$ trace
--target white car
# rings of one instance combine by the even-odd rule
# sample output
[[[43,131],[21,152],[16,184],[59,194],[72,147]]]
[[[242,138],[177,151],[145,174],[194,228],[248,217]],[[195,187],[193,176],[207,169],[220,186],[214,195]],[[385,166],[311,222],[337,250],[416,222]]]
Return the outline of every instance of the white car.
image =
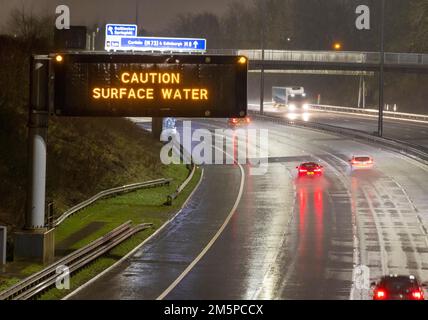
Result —
[[[374,164],[374,160],[373,157],[369,156],[353,156],[351,160],[349,160],[352,169],[368,169],[373,168]]]

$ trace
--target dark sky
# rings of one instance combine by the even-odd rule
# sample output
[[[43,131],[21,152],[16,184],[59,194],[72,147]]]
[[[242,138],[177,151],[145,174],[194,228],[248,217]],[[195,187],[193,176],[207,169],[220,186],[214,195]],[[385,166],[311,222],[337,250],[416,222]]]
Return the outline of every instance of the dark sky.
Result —
[[[214,13],[222,13],[233,0],[0,0],[0,27],[4,27],[12,8],[25,6],[29,10],[39,13],[48,12],[53,14],[57,5],[62,4],[69,5],[71,12],[71,23],[74,25],[91,25],[97,22],[130,23],[135,21],[135,2],[139,1],[139,26],[151,31],[155,31],[160,30],[169,24],[178,13],[195,12],[193,13],[208,11]]]

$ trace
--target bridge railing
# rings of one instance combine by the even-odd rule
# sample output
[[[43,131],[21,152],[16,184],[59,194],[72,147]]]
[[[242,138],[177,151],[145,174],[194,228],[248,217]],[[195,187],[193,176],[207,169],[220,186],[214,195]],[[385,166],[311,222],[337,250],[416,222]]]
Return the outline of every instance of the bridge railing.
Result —
[[[334,51],[301,51],[279,50],[265,50],[264,55],[264,60],[269,61],[291,61],[314,62],[359,63],[371,63],[376,64],[380,63],[380,52],[352,52],[342,51],[338,52]],[[385,64],[428,65],[428,54],[410,53],[389,53],[385,53]],[[208,50],[207,53],[212,54],[218,54],[241,55],[247,56],[251,60],[262,60],[262,51],[259,49],[215,49],[213,50]]]
[[[358,63],[362,63],[366,62],[366,53],[350,52],[341,52],[319,51],[316,52],[312,51],[294,51],[272,50],[265,50],[264,57],[265,60],[274,61],[291,61],[314,62],[339,62]],[[262,60],[262,54],[261,50],[238,50],[238,54],[247,56],[251,60]]]

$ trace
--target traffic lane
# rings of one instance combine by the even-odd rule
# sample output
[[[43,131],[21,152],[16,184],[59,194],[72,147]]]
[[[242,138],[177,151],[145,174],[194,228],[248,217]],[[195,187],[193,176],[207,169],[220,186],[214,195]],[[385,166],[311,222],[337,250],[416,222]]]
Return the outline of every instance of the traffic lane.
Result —
[[[308,156],[325,164],[327,168],[326,177],[330,182],[330,188],[322,189],[322,206],[314,201],[321,193],[310,188],[302,198],[296,193],[296,199],[304,199],[294,208],[294,215],[303,219],[295,219],[285,240],[278,240],[285,244],[285,249],[276,251],[284,253],[276,258],[274,263],[266,269],[270,270],[262,280],[259,273],[260,286],[258,290],[253,287],[238,286],[242,292],[237,292],[236,287],[227,285],[231,278],[245,279],[243,275],[254,261],[238,266],[232,262],[227,263],[233,266],[221,271],[228,275],[228,279],[221,282],[221,276],[215,277],[215,282],[222,285],[216,290],[214,285],[211,291],[226,297],[249,297],[255,292],[260,292],[255,296],[279,299],[346,299],[352,293],[352,299],[370,299],[370,290],[359,290],[352,285],[352,267],[355,262],[370,267],[368,276],[372,281],[389,272],[417,275],[420,279],[427,279],[427,251],[426,236],[418,219],[428,201],[420,198],[417,204],[412,196],[422,187],[423,192],[427,192],[427,167],[399,154],[385,150],[374,145],[369,145],[343,137],[304,129],[279,125],[255,120],[250,127],[269,128],[270,158],[277,162],[286,162],[301,157],[301,161],[308,161]],[[209,283],[215,261],[210,255],[214,255],[217,246],[222,246],[219,241],[209,254],[177,288],[168,298],[198,295],[190,291],[196,287],[186,282],[190,278],[192,283]],[[380,165],[371,170],[351,171],[347,161],[354,154],[372,154]],[[326,240],[317,248],[314,240],[317,228]],[[317,223],[315,218],[317,210],[325,215],[321,220],[328,223]],[[246,236],[242,235],[244,249],[248,247]],[[235,252],[228,258],[222,256],[224,261],[234,260]],[[301,253],[298,248],[308,249],[309,254]],[[357,235],[359,243],[355,244],[352,237]],[[410,179],[410,183],[405,181],[397,182],[402,178]],[[297,162],[288,164],[290,171]],[[332,226],[332,233],[325,225]],[[359,250],[355,259],[354,249]],[[326,211],[318,209],[325,206]],[[214,293],[209,298],[217,297]],[[277,143],[283,144],[282,149]]]
[[[195,267],[166,298],[173,299],[348,299],[351,288],[352,272],[352,224],[349,204],[339,203],[340,208],[343,212],[342,217],[334,217],[330,198],[344,192],[340,184],[332,182],[331,178],[310,180],[305,183],[305,179],[295,179],[295,166],[301,161],[315,160],[299,146],[291,146],[282,138],[272,139],[274,135],[270,132],[269,150],[270,163],[268,172],[262,176],[251,176],[246,167],[246,183],[242,199],[234,216],[212,248]],[[207,128],[227,128],[226,120],[203,121]],[[248,128],[260,128],[256,121]],[[290,281],[283,282],[285,273]],[[311,183],[318,181],[316,187]]]
[[[293,186],[289,182],[289,177],[281,165],[269,167],[269,172],[263,176],[251,176],[246,168],[246,182],[241,202],[229,223],[212,247],[203,258],[165,299],[200,299],[205,300],[218,299],[253,299],[256,295],[266,273],[278,254],[290,220],[294,198]]]
[[[359,238],[360,263],[370,267],[370,278],[375,279],[390,272],[395,273],[414,274],[424,280],[428,279],[427,229],[428,223],[428,200],[426,196],[428,189],[426,182],[428,178],[428,169],[426,165],[398,153],[392,152],[372,144],[368,144],[329,134],[293,127],[286,127],[270,123],[268,128],[283,128],[280,139],[288,141],[293,145],[308,147],[314,156],[337,167],[341,173],[341,178],[347,185],[350,193],[352,210],[355,215]],[[372,170],[351,171],[347,161],[353,154],[368,154],[374,156],[376,164]],[[367,299],[367,292],[358,293]]]
[[[353,258],[353,236],[351,206],[344,186],[337,182],[334,174],[326,170],[326,178],[297,181],[296,217],[290,231],[289,240],[278,260],[275,268],[270,273],[270,277],[277,280],[273,291],[269,285],[264,287],[264,291],[271,291],[276,299],[319,300],[345,300],[349,299],[352,286]]]
[[[406,121],[401,121],[389,119],[384,119],[384,136],[392,139],[404,141],[409,143],[428,147],[428,124]],[[334,113],[311,111],[309,117],[309,121],[323,123],[336,126],[340,126],[370,133],[377,132],[378,128],[378,120],[377,118],[354,115],[350,115]]]
[[[203,249],[220,227],[236,200],[241,179],[240,170],[235,166],[207,166],[204,171],[204,177],[199,187],[178,216],[154,237],[150,240],[133,255],[90,285],[70,298],[75,300],[88,299],[156,299],[185,269]]]
[[[272,107],[267,109],[267,113],[277,116],[282,116],[291,120],[301,120],[301,121],[317,123],[340,127],[361,131],[370,134],[377,133],[378,129],[378,119],[374,117],[370,117],[358,115],[353,115],[342,113],[336,113],[323,111],[311,110],[307,112],[291,112],[276,110]],[[403,121],[388,119],[384,119],[384,136],[388,138],[405,142],[410,144],[428,148],[428,124],[409,121]]]

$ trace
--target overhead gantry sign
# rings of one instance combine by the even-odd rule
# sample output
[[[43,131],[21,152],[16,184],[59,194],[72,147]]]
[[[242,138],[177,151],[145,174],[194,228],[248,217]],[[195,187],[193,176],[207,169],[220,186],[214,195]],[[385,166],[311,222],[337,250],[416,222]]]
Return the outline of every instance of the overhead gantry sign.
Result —
[[[244,117],[247,113],[247,80],[248,60],[242,56],[171,55],[101,54],[78,53],[80,54],[67,54],[53,55],[54,86],[54,111],[56,115],[75,116],[183,117]]]

